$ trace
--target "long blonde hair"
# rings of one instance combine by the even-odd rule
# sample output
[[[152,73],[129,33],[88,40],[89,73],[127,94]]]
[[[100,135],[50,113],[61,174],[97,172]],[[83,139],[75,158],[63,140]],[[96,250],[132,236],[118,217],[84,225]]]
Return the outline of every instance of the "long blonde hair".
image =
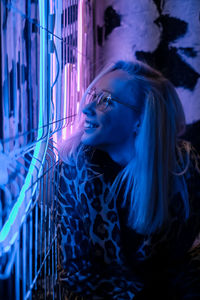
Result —
[[[178,137],[185,131],[185,118],[182,106],[179,98],[173,86],[161,73],[146,65],[140,62],[118,61],[101,72],[89,86],[84,95],[80,105],[80,110],[76,122],[76,129],[74,134],[67,140],[62,148],[61,155],[65,161],[69,162],[72,155],[76,161],[77,151],[84,151],[84,147],[80,147],[83,130],[83,118],[82,109],[85,104],[85,99],[88,91],[103,75],[118,69],[125,71],[130,75],[130,80],[134,85],[133,94],[142,92],[144,103],[143,119],[135,143],[135,156],[118,175],[113,183],[108,197],[116,197],[123,184],[124,190],[124,198],[123,205],[129,205],[129,210],[128,225],[141,234],[149,234],[160,228],[169,217],[169,199],[173,194],[174,187],[181,193],[185,211],[185,218],[189,217],[189,205],[187,187],[183,174],[186,170],[186,166],[183,163],[184,159],[178,145]],[[190,146],[185,144],[186,152],[189,156]]]

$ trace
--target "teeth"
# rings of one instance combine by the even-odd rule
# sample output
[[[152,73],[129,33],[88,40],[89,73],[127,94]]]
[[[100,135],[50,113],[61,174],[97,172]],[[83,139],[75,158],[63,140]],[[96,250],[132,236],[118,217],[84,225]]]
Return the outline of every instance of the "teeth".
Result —
[[[93,124],[89,123],[86,123],[85,126],[85,128],[96,128],[97,126]]]
[[[85,126],[83,127],[88,128],[96,128],[99,126],[97,125],[86,121]]]

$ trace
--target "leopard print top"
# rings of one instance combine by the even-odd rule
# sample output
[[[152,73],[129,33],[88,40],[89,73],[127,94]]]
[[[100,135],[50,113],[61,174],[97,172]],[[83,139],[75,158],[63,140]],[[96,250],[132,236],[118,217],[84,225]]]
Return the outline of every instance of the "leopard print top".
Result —
[[[186,175],[191,206],[190,217],[186,223],[184,220],[182,202],[180,194],[176,194],[171,202],[171,219],[168,225],[159,232],[150,236],[144,236],[133,231],[126,224],[128,208],[122,208],[120,199],[107,201],[107,195],[114,179],[122,167],[112,161],[108,155],[100,151],[95,151],[91,160],[91,153],[87,154],[79,153],[76,165],[71,165],[61,162],[57,170],[59,178],[59,186],[57,196],[58,233],[58,267],[59,279],[63,287],[63,299],[135,299],[154,282],[158,286],[165,282],[166,278],[177,278],[174,270],[178,270],[178,266],[183,266],[183,262],[187,264],[186,256],[200,230],[200,194],[199,189],[200,177],[192,163]],[[173,280],[178,286],[178,279]],[[182,279],[180,285],[184,284]],[[90,160],[90,165],[86,164]],[[200,271],[197,267],[200,276]]]

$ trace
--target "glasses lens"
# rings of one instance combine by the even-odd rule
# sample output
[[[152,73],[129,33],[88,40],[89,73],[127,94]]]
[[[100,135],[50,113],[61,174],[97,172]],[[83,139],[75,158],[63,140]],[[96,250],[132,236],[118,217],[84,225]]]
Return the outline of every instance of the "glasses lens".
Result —
[[[97,93],[97,92],[93,90],[89,92],[88,93],[86,97],[86,103],[96,102],[96,106],[98,110],[102,111],[106,110],[106,109],[111,101],[111,96],[107,92],[101,91]]]
[[[111,100],[111,98],[109,94],[103,91],[102,92],[98,94],[96,99],[97,103],[97,108],[102,111],[106,110],[106,109],[108,106]]]

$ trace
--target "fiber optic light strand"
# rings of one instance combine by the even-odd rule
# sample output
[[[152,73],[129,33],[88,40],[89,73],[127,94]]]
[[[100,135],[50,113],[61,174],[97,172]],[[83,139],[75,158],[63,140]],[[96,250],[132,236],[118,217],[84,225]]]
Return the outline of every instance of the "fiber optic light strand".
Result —
[[[68,90],[67,79],[68,76],[67,71],[67,65],[65,65],[64,68],[64,101],[63,108],[64,106],[63,117],[65,118],[67,114],[67,88]],[[66,139],[67,135],[67,128],[64,128],[62,132],[62,139]]]
[[[81,66],[82,64],[82,60],[83,42],[83,29],[82,31],[83,25],[83,0],[80,0],[78,6],[78,37],[77,62],[77,91],[80,92],[81,84],[81,74],[82,70]]]
[[[43,30],[50,34],[61,41],[69,47],[75,49],[78,53],[78,49],[75,46],[71,45],[62,38],[59,36],[55,34],[39,23],[38,23],[33,19],[30,18],[17,8],[11,4],[8,4],[5,0],[1,0],[8,9],[11,9],[16,12],[20,14],[22,17],[26,19],[31,23],[38,27],[38,28]],[[80,55],[84,56],[89,60],[91,60],[92,59],[85,54],[81,53],[80,53]]]
[[[32,183],[36,177],[39,177],[43,166],[48,143],[41,142],[41,138],[43,134],[43,124],[44,118],[43,113],[45,109],[46,90],[44,89],[45,85],[45,67],[46,51],[45,44],[46,32],[41,29],[40,36],[40,45],[43,45],[40,49],[40,99],[39,114],[38,135],[37,139],[39,140],[35,147],[33,157],[30,165],[29,170],[17,201],[13,207],[11,211],[8,219],[4,225],[0,233],[0,256],[7,252],[15,241],[18,235],[20,227],[23,222],[25,218],[25,215],[31,203],[31,198],[34,194],[38,185],[36,183],[31,190]],[[43,0],[39,0],[39,7],[40,19],[43,26],[46,26],[45,19],[45,11],[44,4]],[[39,174],[37,173],[37,169],[39,169]],[[39,163],[40,160],[43,163]],[[47,138],[48,140],[48,133]]]
[[[18,134],[15,136],[1,140],[0,139],[0,143],[2,141],[5,145],[5,143],[9,143],[10,141],[29,134],[30,132],[33,133],[33,132],[41,130],[49,126],[50,125],[57,124],[55,123],[60,123],[65,120],[69,119],[76,116],[78,114],[74,114],[70,115],[64,118],[59,119],[44,125],[43,126],[38,128],[38,127],[36,128],[21,134]],[[37,142],[39,141],[37,138],[37,141],[33,141],[32,143],[26,145],[27,147],[31,147],[33,145]],[[44,136],[42,136],[40,140],[42,140],[41,141],[45,139],[46,139],[46,135]],[[59,127],[60,129],[64,127],[63,125],[63,127]],[[55,132],[51,132],[52,135]],[[17,150],[16,153],[18,153]],[[21,151],[20,149],[19,151]]]
[[[62,61],[61,51],[62,49],[63,43],[61,44],[56,38],[54,41],[54,47],[55,51],[53,52],[51,56],[52,56],[52,75],[51,77],[54,82],[52,85],[51,90],[54,109],[54,120],[59,119],[61,119],[62,113],[62,106],[60,105],[60,101],[56,101],[56,99],[62,99],[62,94],[61,90],[62,82],[61,83],[62,77],[62,72],[61,74],[62,67],[60,62]],[[62,1],[58,1],[57,3],[54,2],[56,13],[54,13],[54,25],[51,30],[59,36],[63,35],[62,34],[61,27],[62,6],[63,2]],[[53,128],[53,133],[54,131],[53,138],[54,141],[57,145],[60,135],[60,130],[61,128],[60,123],[55,123],[55,125]],[[58,160],[58,155],[56,151],[54,151],[55,157],[56,155],[56,160]]]

